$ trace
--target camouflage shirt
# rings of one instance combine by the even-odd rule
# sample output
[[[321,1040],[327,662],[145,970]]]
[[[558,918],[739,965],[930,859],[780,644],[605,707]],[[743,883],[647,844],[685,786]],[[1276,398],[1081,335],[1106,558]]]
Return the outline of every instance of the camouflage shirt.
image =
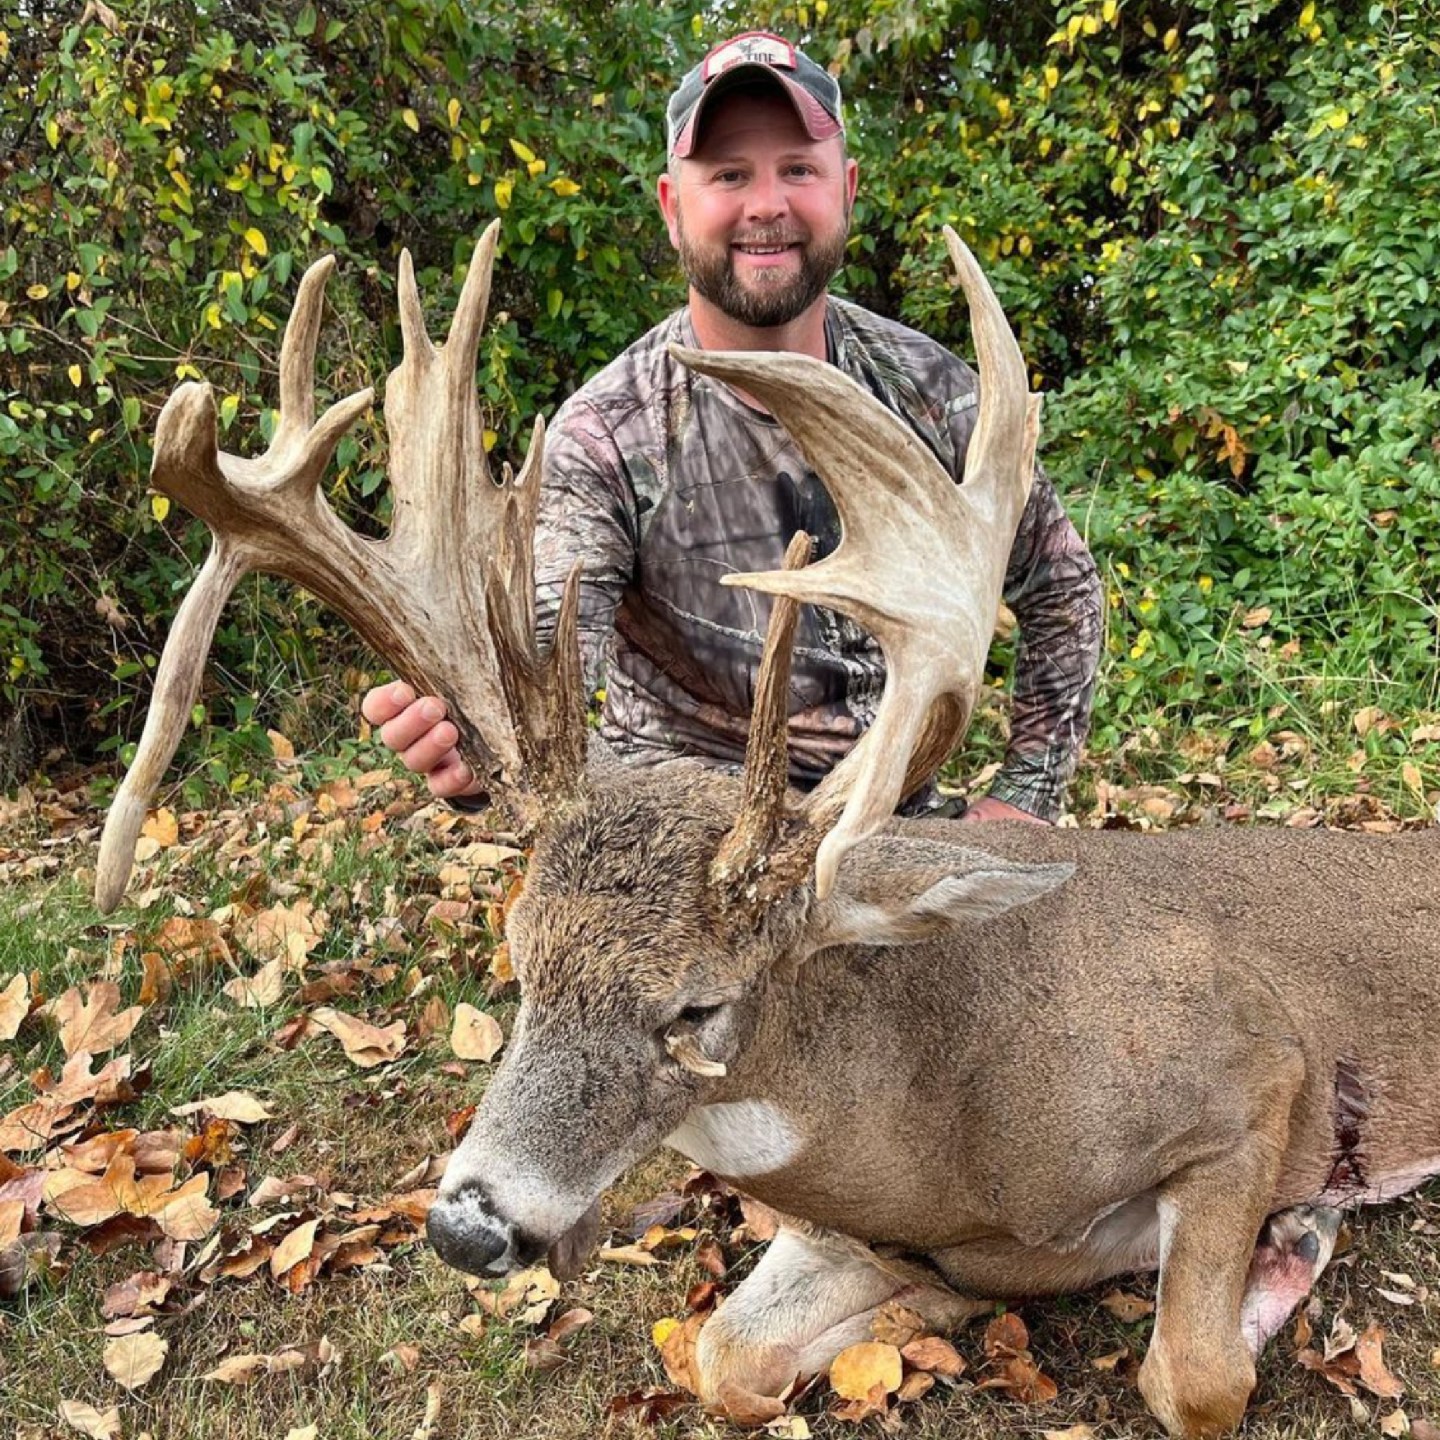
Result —
[[[723,574],[777,568],[795,530],[813,535],[818,559],[837,546],[841,530],[832,500],[782,427],[721,383],[693,374],[669,355],[668,343],[697,344],[688,310],[681,309],[628,349],[564,403],[547,435],[536,551],[538,629],[549,635],[564,579],[577,557],[583,562],[579,617],[586,683],[605,687],[601,734],[624,758],[641,762],[690,753],[724,765],[742,761],[770,597],[718,583]],[[1044,474],[1039,472],[1018,530],[1006,574],[1005,597],[1020,626],[1009,750],[990,793],[1046,819],[1055,819],[1087,729],[1100,641],[1102,603],[1095,565]],[[828,358],[909,425],[958,482],[976,414],[977,378],[970,368],[925,336],[832,296],[826,322]],[[882,651],[857,624],[827,609],[803,606],[794,648],[790,728],[791,779],[811,786],[845,754],[873,719],[885,677]]]

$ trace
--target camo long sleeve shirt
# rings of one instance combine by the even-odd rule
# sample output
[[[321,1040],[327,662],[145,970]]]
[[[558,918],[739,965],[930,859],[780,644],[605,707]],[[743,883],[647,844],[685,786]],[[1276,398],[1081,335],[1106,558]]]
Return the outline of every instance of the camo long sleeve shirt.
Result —
[[[588,685],[605,688],[600,733],[622,757],[642,764],[688,753],[722,765],[742,762],[770,603],[769,596],[719,584],[724,574],[777,568],[795,530],[815,537],[817,560],[836,548],[841,532],[834,504],[783,428],[720,383],[689,371],[669,355],[669,343],[697,344],[687,308],[681,309],[632,346],[564,403],[547,435],[536,551],[538,628],[548,639],[566,575],[581,560],[580,616],[582,657]],[[1019,624],[1010,745],[989,793],[1042,818],[1055,819],[1087,731],[1100,643],[1102,600],[1095,565],[1044,473],[1039,470],[1008,563],[1004,595]],[[828,358],[904,420],[958,482],[976,416],[977,378],[968,366],[919,333],[832,296],[826,320]],[[863,628],[829,609],[803,606],[794,648],[789,733],[791,780],[807,788],[829,771],[873,720],[884,681],[883,653]]]

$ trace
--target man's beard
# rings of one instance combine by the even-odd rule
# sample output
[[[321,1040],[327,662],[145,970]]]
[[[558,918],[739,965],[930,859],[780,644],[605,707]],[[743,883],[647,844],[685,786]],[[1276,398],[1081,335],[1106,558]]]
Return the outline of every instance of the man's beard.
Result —
[[[848,233],[848,216],[830,239],[801,242],[799,271],[786,274],[756,271],[756,288],[742,284],[735,271],[733,252],[728,244],[703,250],[689,242],[681,217],[677,215],[678,253],[689,286],[733,321],[756,329],[782,326],[796,319],[823,295],[843,263]],[[746,236],[743,243],[758,245],[793,243],[796,238],[781,231],[758,231]]]

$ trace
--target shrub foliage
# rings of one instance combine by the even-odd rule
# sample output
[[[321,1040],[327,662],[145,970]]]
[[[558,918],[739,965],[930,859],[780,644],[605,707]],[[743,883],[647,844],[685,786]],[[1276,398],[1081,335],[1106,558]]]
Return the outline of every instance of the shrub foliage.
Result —
[[[1275,695],[1435,706],[1440,555],[1440,174],[1432,160],[1440,82],[1440,29],[1430,5],[1128,0],[829,0],[802,5],[654,4],[607,0],[516,7],[442,0],[350,0],[332,5],[160,0],[132,9],[0,0],[0,719],[29,712],[45,738],[80,754],[124,744],[135,731],[164,629],[205,545],[204,531],[145,490],[152,420],[180,377],[215,385],[228,449],[258,447],[272,420],[279,335],[300,270],[323,252],[339,254],[319,366],[322,395],[380,383],[399,355],[392,287],[397,252],[410,248],[434,317],[447,310],[477,234],[497,214],[505,223],[481,379],[488,443],[516,459],[529,425],[682,297],[651,195],[663,147],[663,104],[679,72],[722,35],[764,24],[794,35],[843,77],[862,182],[844,288],[963,350],[967,331],[935,239],[952,222],[986,263],[1050,401],[1045,455],[1108,575],[1111,617],[1100,740],[1165,720],[1262,726]],[[197,719],[229,728],[259,719],[301,728],[296,697],[331,694],[351,653],[307,597],[256,580],[243,588],[224,621]],[[377,414],[342,444],[330,488],[355,524],[385,525],[385,438]]]

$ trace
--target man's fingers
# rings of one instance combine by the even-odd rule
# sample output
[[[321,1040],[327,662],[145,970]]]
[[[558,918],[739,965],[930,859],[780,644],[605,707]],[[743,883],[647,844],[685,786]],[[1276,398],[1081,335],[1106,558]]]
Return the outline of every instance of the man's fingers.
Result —
[[[437,725],[444,724],[449,738],[434,748],[433,760],[455,745],[458,735],[453,724],[445,720],[445,708],[443,702],[433,697],[427,697],[411,704],[381,726],[380,738],[386,746],[402,756],[431,733]]]
[[[371,725],[382,726],[400,714],[416,701],[415,691],[402,680],[386,685],[372,688],[362,700],[361,713]]]
[[[458,752],[453,751],[426,777],[432,795],[439,799],[450,799],[476,790],[473,774],[469,766],[460,759]]]
[[[410,744],[397,752],[406,768],[417,774],[428,775],[441,766],[451,762],[459,737],[457,728],[450,721],[441,721],[432,725]]]

